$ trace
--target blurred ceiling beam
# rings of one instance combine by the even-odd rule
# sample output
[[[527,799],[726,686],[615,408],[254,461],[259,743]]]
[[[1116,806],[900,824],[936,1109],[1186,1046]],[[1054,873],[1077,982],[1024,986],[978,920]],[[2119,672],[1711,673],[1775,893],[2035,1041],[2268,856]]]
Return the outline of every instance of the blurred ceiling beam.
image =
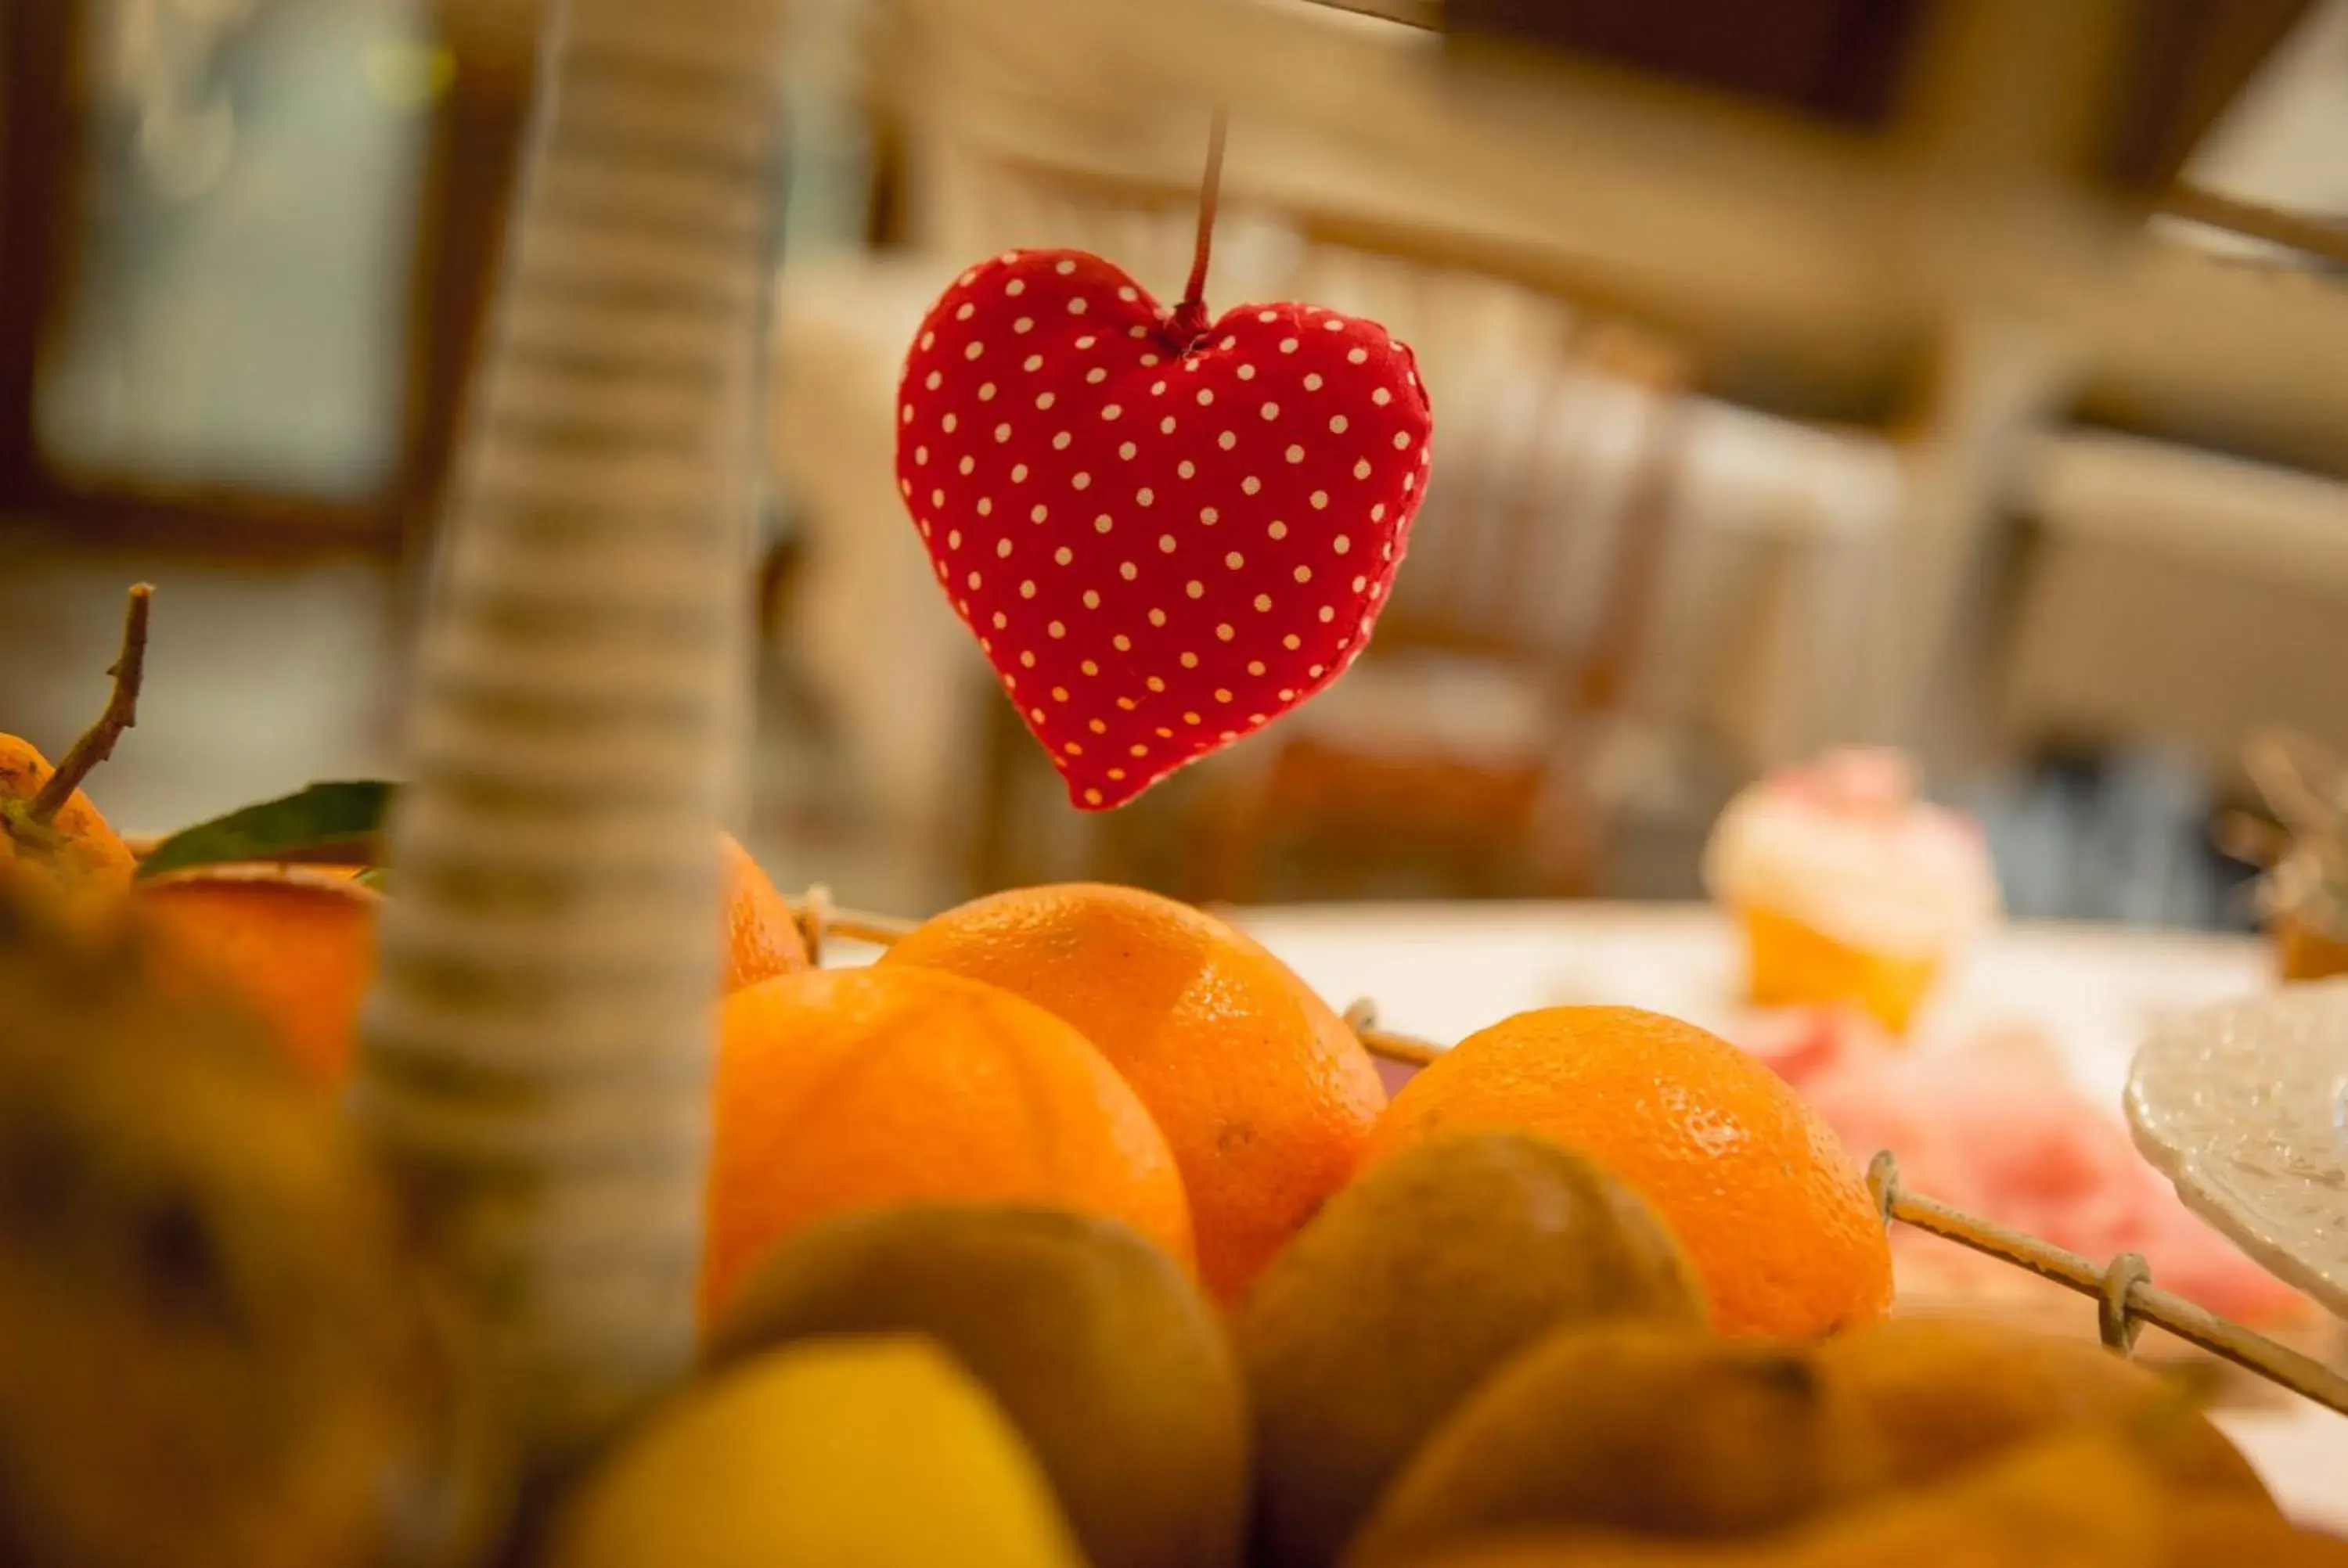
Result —
[[[1035,0],[971,8],[957,0],[906,0],[912,7],[947,13],[965,48],[925,88],[963,99],[953,119],[1037,165],[1130,183],[1137,170],[1153,171],[1174,195],[1193,184],[1206,104],[1218,97],[1234,106],[1226,190],[1391,249],[1483,267],[1638,314],[1685,336],[1732,386],[1795,410],[1869,405],[1904,383],[1944,323],[1988,299],[2054,324],[2076,343],[2088,404],[2143,425],[2338,473],[2348,459],[2348,294],[2312,278],[2227,263],[2145,233],[2141,207],[2060,178],[1980,179],[1982,162],[1917,155],[1918,146],[1955,146],[1958,110],[1943,100],[1889,137],[1867,137],[1622,70],[1527,50],[1446,49],[1441,40],[1323,27],[1300,8],[1211,0]],[[2109,15],[2101,5],[1949,0],[1939,25],[1994,47],[1972,77],[1988,128],[2016,69],[2038,82],[2041,148],[2060,145],[2062,69],[1995,43],[2000,22],[2052,37]],[[2033,160],[2022,118],[1994,142],[2009,169]]]

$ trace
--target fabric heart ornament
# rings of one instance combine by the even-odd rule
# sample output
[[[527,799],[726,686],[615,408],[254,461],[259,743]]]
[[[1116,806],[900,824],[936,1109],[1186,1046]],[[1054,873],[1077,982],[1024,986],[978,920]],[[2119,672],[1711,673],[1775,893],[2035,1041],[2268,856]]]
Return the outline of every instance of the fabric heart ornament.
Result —
[[[1013,251],[963,272],[930,311],[909,354],[899,397],[899,485],[944,590],[1082,809],[1123,804],[1175,770],[1261,728],[1328,684],[1361,653],[1392,582],[1430,471],[1431,410],[1409,350],[1375,323],[1308,304],[1243,305],[1208,325],[1202,307],[1168,311],[1116,265],[1081,251]]]

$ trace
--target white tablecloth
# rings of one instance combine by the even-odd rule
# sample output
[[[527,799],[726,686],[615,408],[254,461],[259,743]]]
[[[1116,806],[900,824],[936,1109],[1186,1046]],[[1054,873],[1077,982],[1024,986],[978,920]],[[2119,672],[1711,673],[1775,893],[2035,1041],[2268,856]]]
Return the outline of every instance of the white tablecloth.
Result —
[[[1682,906],[1577,904],[1356,906],[1243,911],[1240,920],[1336,1005],[1373,997],[1385,1026],[1445,1042],[1526,1008],[1591,1001],[1643,1005],[1719,1028],[1735,1018],[1737,957],[1730,927],[1712,911]],[[2080,1085],[2116,1114],[2133,1046],[2155,1016],[2240,996],[2272,983],[2262,945],[2246,938],[2059,926],[2021,926],[1994,937],[1954,973],[1920,1030],[1963,1030],[1999,1020],[2036,1025],[2058,1041]],[[2297,1399],[2276,1409],[2222,1413],[2219,1419],[2296,1517],[2348,1532],[2348,1419]]]

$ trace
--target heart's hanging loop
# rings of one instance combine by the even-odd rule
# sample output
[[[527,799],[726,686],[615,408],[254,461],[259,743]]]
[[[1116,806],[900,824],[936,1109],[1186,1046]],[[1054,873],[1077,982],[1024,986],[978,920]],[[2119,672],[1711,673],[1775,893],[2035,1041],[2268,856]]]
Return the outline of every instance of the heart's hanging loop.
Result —
[[[1203,295],[1210,263],[1212,231],[1217,210],[1228,119],[1227,109],[1218,105],[1210,121],[1208,153],[1201,186],[1193,264],[1183,297],[1171,314],[1169,326],[1175,343],[1185,352],[1209,329],[1210,321]]]

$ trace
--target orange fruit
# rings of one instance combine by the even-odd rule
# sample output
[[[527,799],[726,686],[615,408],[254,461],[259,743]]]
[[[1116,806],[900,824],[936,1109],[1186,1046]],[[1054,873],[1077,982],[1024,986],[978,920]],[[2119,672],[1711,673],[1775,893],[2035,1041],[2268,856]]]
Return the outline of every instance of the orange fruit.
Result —
[[[705,1323],[716,1319],[747,1269],[776,1242],[811,1222],[849,1210],[922,1199],[1033,1202],[1122,1220],[1189,1266],[1193,1245],[1188,1202],[1168,1143],[1136,1094],[1077,1030],[1016,996],[957,977],[911,968],[813,970],[764,981],[730,996],[722,1007],[700,1301]]]
[[[799,972],[809,968],[809,956],[790,908],[762,868],[731,835],[720,834],[726,891],[724,991],[727,994],[776,976]]]
[[[34,823],[26,809],[53,774],[51,764],[30,743],[15,735],[0,734],[0,863],[13,864],[31,885],[77,892],[97,890],[118,892],[128,886],[135,864],[129,849],[82,791],[77,788],[47,824]]]
[[[1094,1042],[1131,1085],[1165,1131],[1190,1196],[1202,1282],[1229,1303],[1330,1194],[1349,1181],[1385,1094],[1374,1066],[1350,1029],[1285,966],[1238,930],[1186,905],[1134,889],[1092,884],[1019,889],[982,898],[934,918],[896,942],[881,967],[942,969],[1004,988],[1057,1015]]]
[[[1370,1139],[1372,1161],[1448,1130],[1517,1127],[1581,1149],[1644,1196],[1686,1247],[1709,1294],[1722,1332],[1810,1337],[1883,1317],[1892,1301],[1891,1259],[1884,1227],[1861,1176],[1830,1130],[1782,1080],[1756,1059],[1692,1023],[1625,1007],[1561,1007],[1520,1013],[1467,1038],[1416,1075],[1399,1092]]]
[[[348,870],[273,865],[232,865],[194,868],[137,884],[132,898],[145,919],[183,959],[188,973],[240,999],[272,1028],[302,1078],[324,1089],[338,1086],[348,1074],[355,1056],[359,1009],[374,975],[376,924],[381,895],[354,881]]]

